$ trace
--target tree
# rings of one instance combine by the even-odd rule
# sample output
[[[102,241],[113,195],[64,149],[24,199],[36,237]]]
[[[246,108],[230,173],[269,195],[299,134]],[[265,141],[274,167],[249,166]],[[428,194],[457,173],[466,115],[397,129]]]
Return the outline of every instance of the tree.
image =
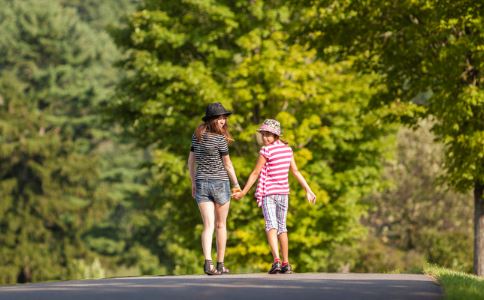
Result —
[[[240,181],[247,177],[256,159],[259,146],[254,142],[254,131],[264,118],[274,117],[280,120],[284,129],[284,136],[294,148],[297,161],[319,198],[318,206],[311,208],[304,202],[300,188],[292,182],[291,206],[288,222],[293,262],[300,271],[336,270],[346,261],[327,261],[332,249],[341,244],[351,245],[364,231],[358,220],[364,209],[358,201],[377,186],[380,176],[381,156],[386,150],[384,138],[392,126],[379,126],[375,121],[376,115],[365,109],[373,91],[368,88],[374,76],[360,76],[352,71],[352,59],[332,65],[317,58],[314,49],[291,41],[288,29],[293,12],[284,2],[210,1],[190,1],[182,3],[146,1],[115,36],[118,44],[128,56],[122,63],[125,78],[120,85],[119,99],[112,103],[113,114],[143,147],[152,146],[153,166],[159,170],[155,179],[159,186],[158,192],[152,199],[152,212],[148,215],[159,228],[152,228],[158,235],[157,243],[166,249],[172,264],[167,267],[174,273],[202,272],[198,266],[200,223],[199,213],[190,195],[190,186],[185,162],[190,148],[190,138],[208,103],[218,101],[236,112],[229,120],[237,143],[230,150]],[[262,216],[254,201],[247,199],[242,202],[233,202],[228,226],[232,233],[228,241],[227,264],[238,270],[265,270],[270,253],[265,241]],[[250,256],[251,265],[243,263]]]
[[[129,13],[133,11],[140,0],[105,0],[101,1],[91,0],[57,0],[63,7],[72,8],[76,10],[79,17],[82,21],[88,24],[92,28],[101,32],[103,32],[107,29],[118,25]]]
[[[145,149],[136,149],[132,141],[123,136],[120,126],[114,126],[106,112],[106,105],[113,96],[114,88],[120,77],[116,68],[110,65],[104,67],[104,80],[105,94],[102,101],[98,104],[92,104],[92,111],[98,122],[97,126],[102,126],[104,137],[98,150],[100,179],[109,186],[106,188],[111,200],[111,205],[104,219],[98,222],[83,235],[83,239],[89,248],[102,257],[101,261],[108,275],[149,275],[165,273],[156,255],[164,257],[164,247],[146,241],[156,241],[158,236],[152,236],[153,228],[159,228],[148,215],[152,209],[149,195],[156,192],[157,186],[153,182],[153,173],[149,165]],[[95,31],[96,35],[105,37],[108,31],[122,22],[128,14],[132,12],[139,0],[108,0],[102,1],[82,0],[57,0],[65,7],[75,9],[79,18]],[[121,54],[113,45],[112,39],[109,37],[101,46],[109,52],[111,62],[121,59]],[[162,263],[166,265],[167,261],[162,259]]]
[[[336,45],[342,58],[348,55],[359,55],[361,70],[379,73],[386,88],[372,99],[372,107],[386,107],[388,111],[387,118],[396,118],[413,125],[419,118],[431,116],[436,120],[432,130],[445,147],[446,182],[462,192],[473,188],[475,209],[474,222],[474,273],[484,276],[484,202],[483,198],[484,182],[484,95],[482,89],[482,71],[484,62],[482,49],[483,41],[482,3],[474,1],[357,1],[322,1],[314,4],[296,3],[301,10],[298,29],[294,33],[319,49],[322,56],[328,47]]]
[[[364,224],[370,227],[370,231],[388,252],[392,248],[413,255],[413,259],[408,259],[409,263],[398,266],[402,270],[414,268],[423,268],[421,263],[424,259],[431,263],[466,272],[472,272],[472,202],[468,195],[455,193],[444,184],[438,184],[438,178],[443,174],[442,163],[442,145],[434,141],[435,137],[430,131],[432,123],[428,121],[419,122],[419,128],[415,130],[404,128],[400,129],[397,136],[396,158],[385,165],[384,179],[390,183],[388,187],[383,190],[368,197],[367,203],[372,207],[368,216],[364,218]],[[372,271],[392,271],[390,270],[375,270],[368,260],[362,259],[359,263],[361,269]],[[367,257],[375,254],[366,252]],[[375,249],[367,252],[376,252]]]
[[[109,206],[117,201],[117,197],[109,188],[120,183],[104,170],[109,161],[104,159],[114,153],[108,145],[113,145],[108,125],[102,123],[100,106],[109,96],[109,85],[113,85],[113,66],[116,50],[109,36],[95,31],[79,19],[75,10],[62,8],[56,1],[17,1],[1,0],[0,27],[0,148],[0,209],[2,216],[0,223],[0,241],[2,245],[0,259],[1,271],[0,282],[7,283],[78,278],[87,272],[92,276],[102,276],[105,270],[98,260],[100,256],[86,240],[86,235],[109,214]]]

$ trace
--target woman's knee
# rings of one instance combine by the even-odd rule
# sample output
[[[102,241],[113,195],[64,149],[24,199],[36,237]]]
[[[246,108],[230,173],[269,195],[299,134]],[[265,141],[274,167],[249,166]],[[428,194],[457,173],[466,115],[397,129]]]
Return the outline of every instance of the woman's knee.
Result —
[[[203,225],[203,230],[206,231],[212,231],[213,233],[215,226],[214,222],[204,222]]]
[[[224,222],[216,222],[216,229],[218,230],[225,229],[226,227],[226,223]]]

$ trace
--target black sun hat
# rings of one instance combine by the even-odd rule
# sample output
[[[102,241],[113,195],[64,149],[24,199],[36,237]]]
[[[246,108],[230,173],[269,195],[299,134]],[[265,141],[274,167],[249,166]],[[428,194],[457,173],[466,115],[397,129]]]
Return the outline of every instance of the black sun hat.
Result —
[[[212,118],[217,117],[223,115],[227,116],[232,114],[232,112],[228,111],[223,107],[221,103],[217,102],[216,103],[212,103],[207,106],[206,110],[205,115],[202,119],[204,121],[206,121]]]

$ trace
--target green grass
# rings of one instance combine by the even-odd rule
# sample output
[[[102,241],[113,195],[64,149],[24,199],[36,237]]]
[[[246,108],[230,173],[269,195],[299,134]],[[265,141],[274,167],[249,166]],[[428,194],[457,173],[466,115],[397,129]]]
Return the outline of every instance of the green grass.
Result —
[[[442,287],[444,292],[444,299],[461,300],[461,299],[470,300],[478,299],[480,300],[484,299],[484,278],[469,274],[439,267],[432,265],[426,265],[424,269],[425,274],[429,275],[437,279],[437,280]]]

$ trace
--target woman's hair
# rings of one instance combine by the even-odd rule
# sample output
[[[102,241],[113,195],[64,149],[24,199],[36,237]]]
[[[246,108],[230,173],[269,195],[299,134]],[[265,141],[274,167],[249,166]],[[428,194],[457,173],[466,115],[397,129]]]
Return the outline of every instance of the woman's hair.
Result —
[[[227,141],[228,144],[231,144],[234,140],[230,134],[228,128],[228,122],[226,121],[223,127],[219,128],[217,125],[217,118],[211,118],[198,126],[195,132],[196,139],[200,142],[203,137],[204,133],[211,133],[223,135]]]

